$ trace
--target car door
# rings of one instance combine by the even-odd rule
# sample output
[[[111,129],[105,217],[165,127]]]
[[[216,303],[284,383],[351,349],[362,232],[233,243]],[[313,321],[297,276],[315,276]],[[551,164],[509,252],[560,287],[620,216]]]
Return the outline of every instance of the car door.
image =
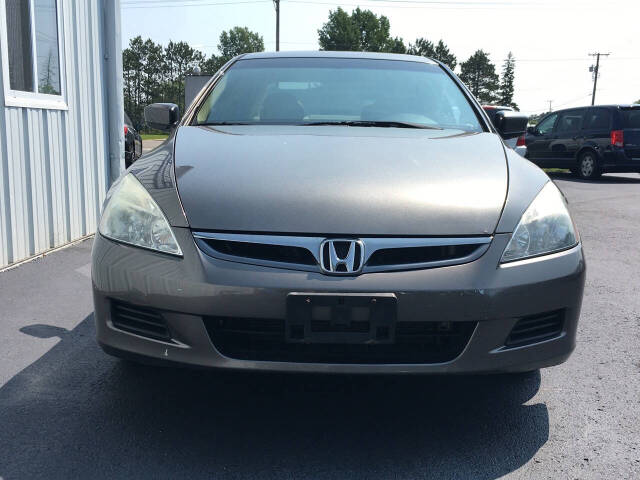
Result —
[[[527,158],[539,165],[544,165],[551,159],[551,153],[549,149],[550,144],[553,138],[553,131],[558,117],[558,113],[552,113],[542,119],[532,131],[526,135]]]
[[[587,145],[597,147],[601,152],[605,152],[610,146],[612,114],[610,109],[599,107],[592,107],[587,110],[584,122],[583,134],[584,138],[583,145]]]
[[[559,167],[568,167],[573,166],[577,152],[582,142],[582,129],[586,108],[567,110],[560,113],[554,131],[553,139],[550,144],[551,156],[555,165]]]

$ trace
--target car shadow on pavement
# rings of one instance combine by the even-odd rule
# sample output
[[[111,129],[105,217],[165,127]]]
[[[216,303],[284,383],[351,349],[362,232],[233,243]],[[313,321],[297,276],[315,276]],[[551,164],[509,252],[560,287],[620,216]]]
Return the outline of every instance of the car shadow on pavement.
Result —
[[[549,437],[549,417],[545,404],[526,404],[540,388],[540,373],[510,376],[435,377],[415,376],[334,376],[299,374],[261,374],[140,366],[108,357],[95,345],[93,319],[91,315],[70,332],[40,324],[22,329],[27,334],[62,337],[55,347],[0,388],[0,478],[209,478],[455,478],[494,479],[519,468],[532,458]]]
[[[635,176],[622,176],[615,174],[605,174],[597,179],[591,180],[583,179],[569,172],[547,172],[547,174],[551,179],[555,180],[572,181],[570,182],[583,183],[608,184],[640,184],[640,174],[631,174]]]

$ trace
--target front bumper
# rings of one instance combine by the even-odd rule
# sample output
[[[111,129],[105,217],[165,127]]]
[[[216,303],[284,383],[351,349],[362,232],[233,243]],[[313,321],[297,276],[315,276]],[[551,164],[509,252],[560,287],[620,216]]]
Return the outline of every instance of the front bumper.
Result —
[[[581,246],[548,256],[498,266],[500,257],[509,239],[510,234],[497,234],[487,252],[480,258],[468,264],[414,271],[371,273],[353,277],[329,277],[322,274],[249,265],[210,258],[197,248],[188,228],[173,228],[185,258],[177,258],[113,242],[97,234],[94,242],[92,270],[97,340],[107,351],[196,366],[294,372],[389,373],[457,373],[525,371],[557,364],[566,360],[574,348],[585,277],[585,263]],[[285,317],[287,296],[293,292],[330,293],[396,294],[397,300],[397,320],[405,322],[433,320],[444,322],[478,322],[462,352],[453,360],[440,363],[414,363],[408,364],[306,363],[230,358],[219,353],[205,327],[204,316],[239,318],[276,319]],[[161,311],[172,336],[171,342],[153,339],[120,330],[111,322],[111,308],[114,300]],[[540,313],[562,310],[564,315],[563,332],[554,338],[520,347],[506,348],[505,341],[520,318]]]

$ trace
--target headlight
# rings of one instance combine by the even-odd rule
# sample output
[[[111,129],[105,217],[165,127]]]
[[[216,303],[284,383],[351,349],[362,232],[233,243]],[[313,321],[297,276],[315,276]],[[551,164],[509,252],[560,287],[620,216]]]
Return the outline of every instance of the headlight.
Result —
[[[102,235],[108,238],[125,243],[162,252],[181,256],[182,252],[176,240],[172,230],[164,214],[146,190],[132,174],[128,174],[115,185],[111,191],[101,218],[99,230]]]
[[[578,238],[563,198],[559,190],[552,182],[548,182],[539,193],[524,213],[511,238],[502,256],[501,263],[552,253],[575,246],[578,242]]]

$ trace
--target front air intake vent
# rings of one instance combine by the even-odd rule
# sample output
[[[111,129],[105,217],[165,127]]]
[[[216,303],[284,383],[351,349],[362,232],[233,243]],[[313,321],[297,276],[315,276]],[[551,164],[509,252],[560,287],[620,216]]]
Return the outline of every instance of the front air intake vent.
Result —
[[[448,261],[468,257],[484,245],[479,244],[461,244],[457,245],[448,245],[426,246],[402,248],[390,248],[377,250],[371,257],[367,263],[368,266],[404,265],[421,264],[436,262]]]
[[[564,318],[564,310],[555,311],[526,317],[519,319],[509,334],[505,344],[506,347],[511,348],[524,346],[552,339],[560,336],[563,332]]]
[[[432,364],[452,361],[461,354],[468,343],[478,322],[465,321],[457,322],[398,322],[395,328],[395,343],[367,344],[323,344],[287,342],[284,319],[205,317],[204,322],[211,341],[220,353],[230,358],[244,360],[307,363],[351,364]],[[351,326],[353,332],[361,331],[363,325],[354,321]],[[317,331],[328,327],[317,321],[312,327]]]
[[[204,242],[211,248],[217,252],[238,258],[253,259],[293,264],[308,265],[316,265],[316,260],[310,251],[303,247],[246,242],[215,239],[205,239]]]
[[[158,340],[171,341],[171,336],[163,317],[159,312],[153,309],[133,305],[118,301],[111,301],[111,321],[114,327],[120,330],[142,336]]]

